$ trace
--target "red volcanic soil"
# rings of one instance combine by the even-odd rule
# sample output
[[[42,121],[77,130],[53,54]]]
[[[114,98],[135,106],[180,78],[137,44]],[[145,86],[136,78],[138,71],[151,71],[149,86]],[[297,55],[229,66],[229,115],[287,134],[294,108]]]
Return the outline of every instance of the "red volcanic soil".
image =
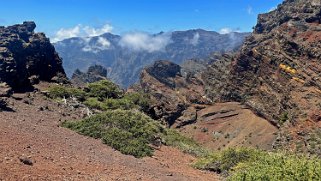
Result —
[[[72,109],[66,105],[48,100],[40,93],[36,92],[29,95],[25,94],[15,94],[13,98],[8,99],[10,105],[14,110],[14,112],[0,112],[0,180],[200,180],[219,180],[219,177],[213,173],[197,170],[191,167],[191,163],[196,160],[192,156],[185,154],[174,148],[164,146],[160,149],[155,151],[155,156],[141,159],[134,158],[133,156],[124,155],[108,146],[98,140],[80,135],[68,129],[59,126],[61,121],[73,119],[79,119],[82,114],[82,109]],[[32,165],[28,165],[28,161],[32,161]]]

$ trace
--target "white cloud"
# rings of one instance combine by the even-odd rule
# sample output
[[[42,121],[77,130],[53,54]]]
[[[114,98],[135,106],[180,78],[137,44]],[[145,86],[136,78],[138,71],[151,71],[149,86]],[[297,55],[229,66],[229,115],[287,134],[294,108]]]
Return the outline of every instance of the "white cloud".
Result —
[[[98,44],[102,45],[99,47],[102,49],[108,49],[110,47],[111,43],[106,39],[102,37],[99,37],[98,40]]]
[[[190,41],[191,44],[195,46],[198,44],[200,36],[198,32],[196,33],[195,33],[193,37]]]
[[[79,36],[80,34],[81,25],[79,25],[75,26],[76,27],[66,29],[62,28],[61,29],[56,32],[58,33],[56,33],[54,38],[52,38],[52,42],[55,42],[60,41],[64,39],[75,37]]]
[[[95,44],[90,44],[90,42],[91,38],[86,38],[82,40],[84,40],[83,43],[85,45],[82,49],[82,51],[87,52],[97,53],[101,51],[106,50],[110,48],[111,44],[108,40],[102,37],[98,37],[98,39]]]
[[[165,33],[156,35],[152,35],[147,33],[141,32],[134,32],[132,33],[128,33],[124,35],[121,39],[119,43],[120,46],[136,51],[147,51],[149,52],[160,51],[164,50],[167,45],[171,42],[171,33]]]
[[[251,15],[253,14],[253,8],[250,6],[248,6],[247,11],[248,14]]]
[[[87,35],[91,37],[93,36],[97,36],[101,35],[105,33],[111,32],[113,29],[113,27],[111,25],[107,24],[102,27],[100,28],[95,28],[88,26],[86,26],[82,29],[85,31]]]
[[[70,28],[62,28],[56,32],[54,36],[50,40],[54,43],[66,39],[74,37],[90,37],[102,35],[102,34],[110,32],[114,29],[113,28],[111,25],[107,24],[106,24],[100,28],[96,28],[88,26],[84,26],[80,24],[79,24],[74,27]]]
[[[221,34],[228,34],[234,31],[230,28],[223,28],[218,32]]]
[[[220,35],[221,34],[230,34],[234,32],[240,32],[240,29],[238,28],[234,29],[226,27],[219,30]]]

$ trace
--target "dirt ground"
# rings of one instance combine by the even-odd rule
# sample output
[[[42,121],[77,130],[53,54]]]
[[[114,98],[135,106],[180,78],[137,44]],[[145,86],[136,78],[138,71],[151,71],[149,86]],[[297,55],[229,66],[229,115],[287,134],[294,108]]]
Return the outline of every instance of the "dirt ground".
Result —
[[[237,102],[227,102],[225,103],[217,103],[204,109],[198,111],[198,118],[196,123],[183,127],[180,131],[184,134],[191,137],[206,147],[216,150],[221,150],[230,147],[255,147],[266,150],[272,150],[272,145],[277,136],[278,129],[266,120],[255,115],[251,110]]]
[[[220,180],[219,176],[213,173],[197,170],[191,167],[191,163],[196,160],[192,156],[185,154],[174,148],[164,146],[159,150],[156,151],[154,156],[141,159],[134,158],[133,156],[124,155],[108,146],[104,144],[99,140],[83,136],[65,128],[59,127],[61,121],[73,119],[79,119],[82,115],[82,109],[73,110],[63,104],[46,100],[43,95],[39,93],[23,94],[14,94],[15,99],[9,98],[10,107],[13,107],[13,112],[0,112],[0,180],[10,181],[13,180],[167,180],[198,180],[211,181]],[[33,165],[28,165],[21,162],[21,160],[28,160],[32,161]]]

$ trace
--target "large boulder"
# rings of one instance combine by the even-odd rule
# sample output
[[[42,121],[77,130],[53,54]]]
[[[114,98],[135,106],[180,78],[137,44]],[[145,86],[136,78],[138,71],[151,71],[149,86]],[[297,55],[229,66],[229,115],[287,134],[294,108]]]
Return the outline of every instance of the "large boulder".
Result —
[[[55,49],[46,36],[42,33],[35,33],[36,24],[33,22],[25,22],[22,24],[5,27],[0,27],[0,82],[4,82],[6,83],[15,90],[24,90],[30,88],[34,84],[40,81],[65,81],[66,78],[61,59],[56,52]]]

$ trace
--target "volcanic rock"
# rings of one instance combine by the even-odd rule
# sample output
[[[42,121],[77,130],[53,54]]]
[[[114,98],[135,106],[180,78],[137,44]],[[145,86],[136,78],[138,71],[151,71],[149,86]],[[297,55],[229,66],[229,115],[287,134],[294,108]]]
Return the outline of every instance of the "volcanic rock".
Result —
[[[106,80],[107,78],[107,69],[104,67],[100,65],[89,66],[87,73],[82,72],[78,69],[76,70],[72,76],[71,81],[74,84],[79,86],[83,86],[87,83],[91,83],[96,82],[102,80]]]
[[[0,82],[5,82],[12,88],[15,90],[25,90],[31,87],[33,84],[38,82],[38,80],[43,81],[65,81],[66,76],[62,65],[62,61],[56,52],[55,49],[46,36],[42,33],[35,33],[36,24],[33,22],[25,22],[22,24],[5,27],[0,27]]]
[[[227,78],[221,77],[227,84],[220,86],[212,86],[212,97],[225,101],[239,101],[243,102],[249,106],[259,114],[274,123],[279,121],[283,114],[287,114],[290,121],[305,119],[311,110],[320,110],[321,90],[321,20],[321,4],[319,0],[285,0],[277,9],[268,13],[259,15],[258,22],[251,36],[247,38],[240,52],[231,64],[230,74]]]
[[[161,120],[169,126],[173,126],[175,124],[177,128],[190,122],[196,121],[194,117],[196,113],[195,108],[189,108],[199,104],[208,104],[209,100],[205,96],[204,86],[202,81],[199,77],[191,75],[186,77],[182,76],[181,71],[180,73],[181,67],[174,63],[167,61],[156,61],[154,64],[144,69],[141,74],[140,87],[144,92],[149,94],[151,98],[152,109],[152,117]]]

